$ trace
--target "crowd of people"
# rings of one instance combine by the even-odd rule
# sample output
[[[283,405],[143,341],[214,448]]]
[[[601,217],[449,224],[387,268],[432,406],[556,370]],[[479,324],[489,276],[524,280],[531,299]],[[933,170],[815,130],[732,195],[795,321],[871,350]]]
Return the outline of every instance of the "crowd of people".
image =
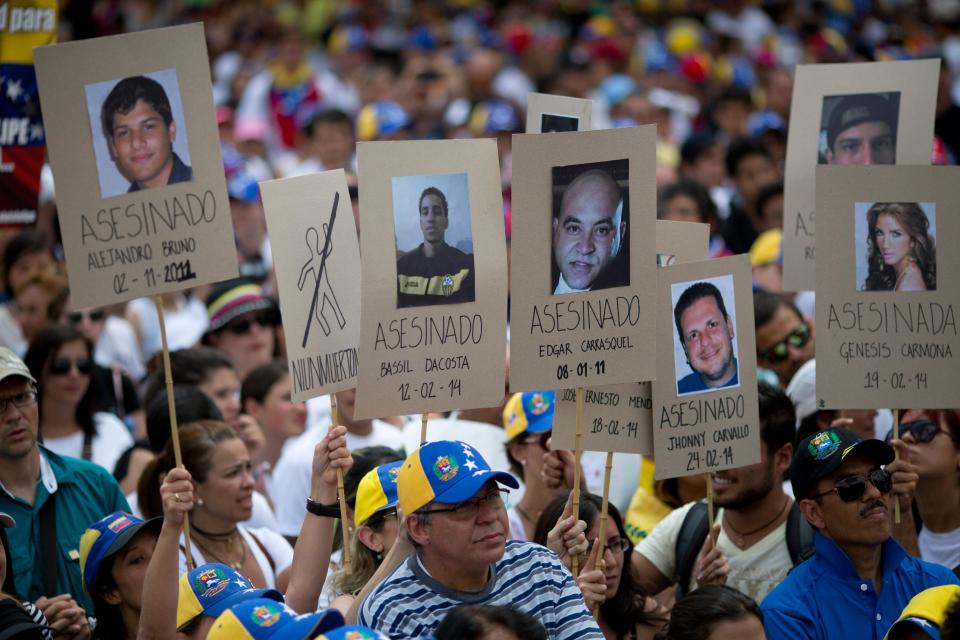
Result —
[[[81,39],[203,20],[241,278],[160,296],[170,348],[180,451],[175,456],[154,300],[83,310],[72,305],[58,227],[55,183],[45,168],[35,228],[1,231],[0,371],[0,639],[342,638],[695,639],[960,638],[960,409],[918,408],[902,411],[897,438],[890,410],[825,411],[815,404],[815,295],[782,291],[783,178],[796,64],[939,58],[932,164],[957,164],[960,158],[960,11],[954,3],[622,2],[242,2],[141,3],[98,0],[61,6],[61,40]],[[652,460],[617,454],[606,521],[602,519],[603,457],[553,448],[554,391],[506,393],[500,405],[431,416],[428,443],[420,444],[420,416],[354,417],[355,390],[293,403],[271,252],[257,182],[333,169],[346,171],[357,229],[369,223],[359,210],[356,146],[359,141],[496,137],[508,243],[511,229],[512,134],[521,133],[530,91],[591,99],[593,130],[655,123],[658,218],[709,224],[711,258],[748,252],[752,264],[757,364],[759,403],[760,462],[710,475],[654,480]],[[868,212],[867,271],[859,290],[935,290],[936,255],[925,212],[917,205],[878,203]],[[897,122],[882,102],[835,107],[820,147],[822,163],[892,163]],[[594,182],[609,187],[607,174],[573,178],[553,231],[569,235],[563,210]],[[556,293],[600,287],[561,266],[563,242],[556,241]],[[421,195],[442,246],[447,214],[444,195]],[[607,233],[611,263],[626,225],[615,188],[607,191],[616,222]],[[690,308],[727,316],[710,291],[690,297]],[[576,515],[571,494],[578,464],[585,480]],[[711,523],[704,495],[709,481],[717,510]],[[414,277],[420,255],[397,256]],[[338,504],[338,472],[347,505]]]

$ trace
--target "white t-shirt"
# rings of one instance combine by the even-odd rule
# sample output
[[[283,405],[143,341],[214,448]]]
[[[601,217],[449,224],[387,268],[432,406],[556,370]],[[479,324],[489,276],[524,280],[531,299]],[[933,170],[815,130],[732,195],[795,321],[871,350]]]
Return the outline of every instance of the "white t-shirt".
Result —
[[[923,560],[943,565],[952,570],[960,565],[960,527],[946,533],[933,533],[924,526],[918,536],[918,543],[921,554]]]
[[[277,531],[287,536],[298,536],[305,516],[305,505],[310,493],[310,486],[314,448],[327,432],[327,427],[313,427],[285,447],[271,474],[268,484],[278,523]],[[374,419],[371,432],[367,435],[358,435],[348,432],[346,438],[347,447],[352,451],[369,446],[386,446],[400,451],[403,443],[400,431],[391,424]]]
[[[208,325],[208,317],[205,305],[196,298],[183,296],[178,300],[176,310],[164,309],[164,315],[169,352],[192,347],[200,340]],[[159,322],[154,301],[150,298],[134,299],[128,303],[127,310],[138,318],[141,340],[141,352],[143,361],[147,361],[162,349]]]
[[[96,432],[91,443],[92,452],[91,461],[99,465],[112,474],[117,461],[123,453],[133,445],[134,441],[130,432],[124,423],[114,414],[103,412],[96,412],[93,417]],[[68,436],[53,438],[45,437],[43,443],[48,449],[59,455],[78,458],[82,457],[83,445],[83,432],[79,431]]]
[[[241,524],[238,529],[248,548],[252,552],[265,579],[267,588],[276,588],[277,577],[292,564],[293,554],[293,548],[282,536],[266,528],[255,528],[249,529]],[[191,537],[191,547],[193,559],[196,567],[208,561],[202,554]],[[184,543],[181,535],[179,558],[179,576],[187,571],[185,555],[182,548]],[[257,538],[270,557],[269,561],[253,537]]]
[[[108,368],[119,367],[135,382],[141,380],[147,372],[142,357],[134,329],[127,319],[115,316],[108,316],[105,320],[104,328],[97,342],[94,353],[94,358],[98,365]]]
[[[510,539],[522,541],[528,541],[525,530],[523,520],[516,508],[516,505],[507,510],[508,519],[510,531]]]
[[[786,520],[761,540],[745,550],[739,549],[728,536],[723,526],[718,539],[718,546],[727,556],[730,568],[726,584],[751,597],[759,604],[767,594],[783,580],[793,566],[786,541]],[[681,526],[687,514],[695,503],[689,503],[668,514],[635,549],[666,576],[672,578],[676,572],[676,546]],[[690,579],[689,590],[696,588],[695,566]],[[717,510],[716,521],[722,522],[723,508]]]

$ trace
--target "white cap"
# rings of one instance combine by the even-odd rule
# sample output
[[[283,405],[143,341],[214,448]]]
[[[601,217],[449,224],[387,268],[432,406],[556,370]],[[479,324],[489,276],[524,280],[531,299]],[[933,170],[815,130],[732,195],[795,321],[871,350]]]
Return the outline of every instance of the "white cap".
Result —
[[[816,412],[816,386],[815,359],[810,359],[797,370],[787,387],[786,392],[795,406],[797,423]]]

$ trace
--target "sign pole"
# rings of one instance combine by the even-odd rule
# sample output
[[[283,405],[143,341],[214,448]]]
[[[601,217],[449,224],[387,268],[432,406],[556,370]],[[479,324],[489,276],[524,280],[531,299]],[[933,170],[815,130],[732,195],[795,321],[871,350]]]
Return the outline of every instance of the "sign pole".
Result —
[[[342,556],[346,574],[350,576],[352,568],[349,546],[349,532],[347,506],[345,496],[343,470],[337,467],[336,472],[337,482],[338,500],[340,511],[341,532],[343,543],[342,552]],[[338,424],[339,420],[337,404],[335,394],[330,394],[331,414],[332,420],[331,425],[331,429],[335,428]]]
[[[717,542],[717,534],[714,530],[713,524],[715,519],[713,491],[711,474],[709,472],[705,474],[706,486],[706,502],[707,500],[709,531],[713,545],[716,546]]]
[[[608,451],[606,455],[605,474],[604,473],[602,504],[600,518],[598,528],[598,536],[596,544],[602,545],[598,553],[595,564],[595,570],[603,570],[603,560],[605,552],[606,529],[608,521],[609,492],[613,460],[613,451]],[[599,620],[599,604],[593,611],[593,616]]]
[[[582,419],[584,408],[584,387],[576,387],[575,449],[573,498],[572,503],[572,513],[576,521],[579,517],[581,474],[580,460],[582,453]],[[571,560],[572,564],[571,569],[574,579],[579,575],[579,558],[575,556]]]
[[[170,425],[170,436],[173,447],[176,467],[183,468],[179,437],[173,381],[163,308],[162,296],[156,295],[154,301],[161,335],[162,355]],[[188,572],[196,566],[192,556],[189,521],[189,514],[184,514],[183,531],[185,541],[184,550]]]
[[[899,422],[900,420],[899,409],[892,409],[893,416],[892,435],[893,439],[900,439],[900,434]],[[898,496],[894,496],[894,520],[895,524],[900,524],[901,520],[901,515],[900,502]],[[899,453],[895,448],[895,454],[896,458],[899,458]]]

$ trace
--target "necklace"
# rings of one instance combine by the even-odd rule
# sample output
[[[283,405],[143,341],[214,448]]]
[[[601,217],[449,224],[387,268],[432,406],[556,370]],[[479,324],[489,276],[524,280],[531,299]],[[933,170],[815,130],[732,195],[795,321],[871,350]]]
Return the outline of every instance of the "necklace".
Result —
[[[526,520],[532,524],[536,524],[536,520],[531,517],[524,509],[520,507],[519,502],[515,507],[516,511]]]
[[[767,528],[779,519],[786,509],[790,502],[789,497],[785,496],[783,504],[774,517],[759,527],[747,532],[738,531],[732,524],[729,518],[725,516],[727,527],[738,537],[734,541],[737,546],[743,548],[745,544],[745,539]]]
[[[193,541],[203,553],[204,557],[228,565],[238,571],[241,569],[246,559],[246,547],[242,540],[239,539],[239,533],[236,527],[231,531],[225,534],[213,534],[212,536],[203,532],[191,523],[191,528],[201,536],[193,536]],[[206,538],[210,541],[221,540],[226,540],[228,545],[227,553],[228,557],[224,558],[214,553],[210,547],[200,541],[201,537]],[[239,548],[240,560],[231,562],[228,558],[236,556],[236,546],[239,541]]]
[[[213,533],[204,531],[191,522],[191,528],[195,530],[196,532],[209,539],[214,540],[227,540],[233,538],[238,531],[236,524],[235,526],[226,532],[220,533]]]

